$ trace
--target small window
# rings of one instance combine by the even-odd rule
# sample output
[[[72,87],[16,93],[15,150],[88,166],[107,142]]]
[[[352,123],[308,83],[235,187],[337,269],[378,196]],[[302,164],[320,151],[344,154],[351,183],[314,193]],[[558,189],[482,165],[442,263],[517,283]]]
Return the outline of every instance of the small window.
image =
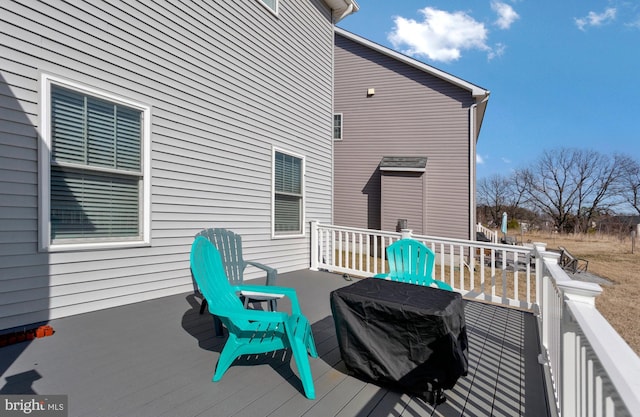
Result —
[[[304,234],[304,158],[302,157],[274,150],[273,163],[273,235],[278,237],[283,236],[299,236]]]
[[[333,127],[333,139],[336,140],[342,140],[343,136],[342,134],[343,122],[343,117],[342,113],[336,113],[338,114],[334,114]]]
[[[149,188],[148,160],[147,162],[150,108],[100,94],[75,85],[59,83],[45,76],[45,111],[47,122],[43,124],[45,145],[43,149],[42,170],[41,246],[48,249],[103,245],[148,243],[149,225],[149,203],[146,195]]]
[[[275,14],[279,14],[278,13],[279,0],[259,0],[260,2]]]

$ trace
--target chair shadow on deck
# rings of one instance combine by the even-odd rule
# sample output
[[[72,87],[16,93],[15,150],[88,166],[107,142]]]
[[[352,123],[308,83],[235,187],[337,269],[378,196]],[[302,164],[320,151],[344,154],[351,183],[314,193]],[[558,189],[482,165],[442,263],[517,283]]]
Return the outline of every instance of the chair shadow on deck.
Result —
[[[0,395],[37,395],[32,386],[34,382],[42,378],[42,376],[34,369],[14,375],[5,377],[6,384],[0,389]]]

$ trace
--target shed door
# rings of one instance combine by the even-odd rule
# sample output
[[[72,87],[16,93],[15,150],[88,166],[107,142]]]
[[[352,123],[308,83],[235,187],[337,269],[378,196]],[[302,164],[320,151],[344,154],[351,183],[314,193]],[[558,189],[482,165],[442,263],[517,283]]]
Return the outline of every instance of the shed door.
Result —
[[[407,227],[412,230],[416,234],[426,234],[425,225],[425,177],[423,172],[404,172],[382,171],[381,180],[381,229],[385,231],[397,231],[398,219],[403,219],[407,220]]]

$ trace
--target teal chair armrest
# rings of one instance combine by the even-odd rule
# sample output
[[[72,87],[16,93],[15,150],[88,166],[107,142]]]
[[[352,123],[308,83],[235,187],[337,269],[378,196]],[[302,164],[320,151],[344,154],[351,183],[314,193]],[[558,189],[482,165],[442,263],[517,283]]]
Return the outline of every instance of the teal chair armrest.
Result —
[[[385,279],[389,278],[390,273],[380,273],[375,275],[374,274],[373,278],[378,278]]]
[[[252,261],[245,261],[245,265],[250,265],[260,269],[266,272],[267,276],[266,283],[267,285],[272,286],[276,284],[277,274],[277,269],[270,267],[258,262]]]
[[[237,291],[242,292],[242,291],[257,292],[268,294],[273,294],[275,298],[281,298],[275,296],[279,295],[283,295],[289,298],[291,302],[293,314],[301,314],[301,310],[299,304],[296,292],[294,288],[277,286],[246,285],[241,285],[232,287]]]

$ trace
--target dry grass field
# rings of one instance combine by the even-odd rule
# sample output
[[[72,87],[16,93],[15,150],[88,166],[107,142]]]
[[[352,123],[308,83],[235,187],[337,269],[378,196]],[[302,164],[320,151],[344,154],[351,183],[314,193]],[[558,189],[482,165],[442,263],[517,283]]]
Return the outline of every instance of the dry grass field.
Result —
[[[598,309],[637,354],[640,354],[640,238],[636,239],[633,254],[631,238],[621,239],[616,236],[596,235],[560,235],[548,234],[535,234],[524,235],[523,240],[546,242],[549,249],[556,249],[560,246],[564,247],[575,256],[589,261],[588,268],[589,272],[611,281],[610,285],[601,285],[604,291],[596,300],[596,305]]]

